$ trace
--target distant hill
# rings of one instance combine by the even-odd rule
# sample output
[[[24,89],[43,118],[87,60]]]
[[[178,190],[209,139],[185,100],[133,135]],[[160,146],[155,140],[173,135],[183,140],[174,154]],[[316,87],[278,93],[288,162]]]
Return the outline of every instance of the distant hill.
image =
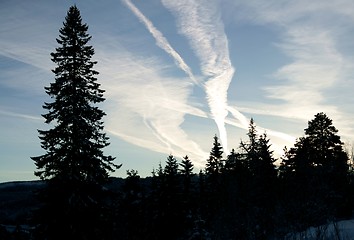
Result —
[[[37,192],[45,186],[45,183],[42,181],[21,181],[17,182],[12,182],[0,183],[0,224],[5,225],[15,225],[19,223],[23,224],[27,223],[29,217],[32,210],[36,209],[40,204],[35,196]]]
[[[45,182],[40,180],[36,181],[19,181],[0,183],[0,225],[5,225],[7,226],[27,224],[29,220],[31,212],[39,207],[40,203],[36,196],[39,190],[43,189],[45,186]],[[125,179],[117,178],[111,178],[109,183],[106,186],[106,188],[112,191],[116,192],[121,190],[121,187]]]

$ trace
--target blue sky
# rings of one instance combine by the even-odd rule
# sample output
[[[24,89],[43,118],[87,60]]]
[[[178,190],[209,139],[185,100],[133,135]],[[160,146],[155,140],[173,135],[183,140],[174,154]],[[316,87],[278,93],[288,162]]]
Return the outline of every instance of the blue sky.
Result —
[[[250,0],[246,1],[222,0],[176,0],[68,1],[47,1],[43,0],[23,1],[1,1],[0,8],[0,181],[23,180],[34,179],[35,166],[30,158],[44,153],[40,146],[37,129],[48,129],[40,115],[45,113],[41,104],[50,100],[43,88],[55,80],[51,71],[54,67],[49,54],[54,51],[59,30],[70,6],[75,3],[80,10],[84,22],[89,25],[90,43],[95,49],[96,70],[100,72],[98,80],[106,91],[105,96],[107,100],[99,106],[108,114],[105,118],[105,130],[110,138],[111,145],[106,148],[106,153],[116,157],[116,163],[124,164],[113,176],[125,176],[126,169],[137,169],[142,176],[146,176],[171,153],[179,159],[187,154],[194,162],[197,169],[202,168],[209,153],[214,134],[218,134],[226,151],[237,148],[241,139],[245,139],[250,116],[254,118],[260,133],[266,131],[272,142],[275,153],[279,156],[284,146],[291,146],[316,113],[324,111],[333,120],[344,142],[352,143],[354,135],[353,110],[354,70],[354,2],[350,0],[279,1]]]

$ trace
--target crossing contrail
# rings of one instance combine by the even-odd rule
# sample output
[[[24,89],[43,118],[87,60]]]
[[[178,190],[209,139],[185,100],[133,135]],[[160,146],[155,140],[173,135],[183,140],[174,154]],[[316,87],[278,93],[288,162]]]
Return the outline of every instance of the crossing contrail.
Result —
[[[179,32],[185,36],[189,41],[191,46],[195,53],[201,61],[201,69],[204,76],[207,79],[204,85],[210,110],[219,131],[220,137],[225,153],[228,153],[227,134],[225,126],[225,120],[228,114],[227,92],[234,74],[234,70],[229,57],[228,41],[225,33],[223,24],[219,13],[216,4],[209,0],[200,1],[190,0],[162,0],[164,6],[172,12],[176,16],[178,24]]]
[[[168,41],[163,35],[153,24],[130,0],[122,0],[127,6],[134,14],[145,26],[155,39],[156,41],[157,46],[158,46],[171,56],[180,69],[184,71],[194,83],[198,84],[198,82],[194,76],[190,68],[185,62],[182,58],[174,49],[169,43]]]

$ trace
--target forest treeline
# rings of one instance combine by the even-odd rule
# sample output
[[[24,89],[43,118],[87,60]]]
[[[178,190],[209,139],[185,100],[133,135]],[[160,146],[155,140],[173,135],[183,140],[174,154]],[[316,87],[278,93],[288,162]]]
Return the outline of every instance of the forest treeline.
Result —
[[[351,218],[353,207],[353,177],[346,152],[342,149],[343,145],[331,120],[323,113],[318,113],[308,124],[304,137],[300,137],[293,148],[286,150],[280,165],[276,165],[266,134],[258,134],[253,120],[250,122],[247,141],[242,141],[237,149],[232,151],[227,157],[223,159],[223,150],[216,135],[205,168],[197,174],[193,174],[193,164],[187,156],[179,163],[173,155],[169,155],[164,165],[153,171],[150,183],[146,187],[135,170],[128,171],[122,192],[121,199],[116,210],[117,216],[114,218],[122,220],[117,225],[117,235],[122,239],[290,239],[311,226],[317,226],[341,219]]]
[[[118,184],[108,180],[99,191],[99,196],[92,195],[96,202],[91,205],[80,205],[85,203],[83,199],[74,199],[80,196],[89,196],[85,188],[76,188],[77,193],[68,199],[68,205],[63,205],[62,199],[46,200],[52,204],[33,212],[32,217],[25,222],[30,228],[12,234],[8,233],[4,239],[18,239],[14,236],[23,236],[20,239],[58,239],[73,235],[77,239],[210,239],[295,239],[296,234],[312,226],[318,226],[330,222],[352,217],[354,191],[352,165],[332,122],[324,113],[318,113],[308,124],[303,137],[298,138],[294,146],[285,152],[281,159],[275,159],[267,135],[258,133],[255,123],[251,120],[246,140],[242,142],[225,157],[218,137],[214,136],[209,156],[205,168],[196,174],[192,160],[187,155],[179,162],[174,155],[169,155],[164,163],[153,169],[151,177],[141,178],[136,170],[128,170],[126,178]],[[65,189],[55,188],[48,181],[48,187],[38,192],[41,197],[50,189],[56,198],[63,193],[66,199],[68,193],[72,194],[73,189],[64,184]],[[49,217],[53,222],[48,222]]]
[[[288,239],[311,226],[318,226],[329,222],[351,217],[353,210],[353,173],[351,163],[332,120],[324,113],[318,113],[309,121],[303,137],[298,138],[293,148],[287,149],[277,165],[267,133],[258,133],[255,123],[251,118],[246,140],[242,142],[225,157],[217,135],[213,139],[211,150],[204,169],[195,174],[192,160],[186,155],[180,163],[173,154],[168,156],[166,162],[153,171],[151,177],[141,178],[136,170],[127,170],[127,176],[120,185],[111,184],[109,174],[121,167],[114,163],[114,157],[104,154],[104,148],[109,145],[108,138],[104,132],[103,119],[105,113],[95,105],[105,100],[97,78],[98,72],[93,69],[96,62],[91,59],[94,54],[94,47],[87,45],[91,38],[87,32],[88,26],[82,22],[80,12],[76,6],[71,6],[68,12],[57,40],[58,46],[51,55],[56,67],[53,71],[56,80],[44,89],[53,101],[44,103],[43,108],[48,112],[42,115],[49,126],[49,130],[38,130],[44,154],[32,158],[37,168],[35,174],[46,184],[35,193],[40,204],[27,217],[13,232],[0,225],[0,239],[34,239],[38,240],[69,239],[122,239],[126,240],[143,239]]]

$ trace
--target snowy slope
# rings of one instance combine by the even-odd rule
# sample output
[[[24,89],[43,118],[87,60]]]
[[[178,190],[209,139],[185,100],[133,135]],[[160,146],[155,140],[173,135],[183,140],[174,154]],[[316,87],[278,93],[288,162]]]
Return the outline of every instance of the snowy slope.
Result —
[[[344,220],[337,222],[332,222],[328,224],[310,228],[306,231],[299,233],[294,234],[290,234],[284,239],[289,240],[344,240],[354,240],[354,219],[350,219],[352,220]]]

